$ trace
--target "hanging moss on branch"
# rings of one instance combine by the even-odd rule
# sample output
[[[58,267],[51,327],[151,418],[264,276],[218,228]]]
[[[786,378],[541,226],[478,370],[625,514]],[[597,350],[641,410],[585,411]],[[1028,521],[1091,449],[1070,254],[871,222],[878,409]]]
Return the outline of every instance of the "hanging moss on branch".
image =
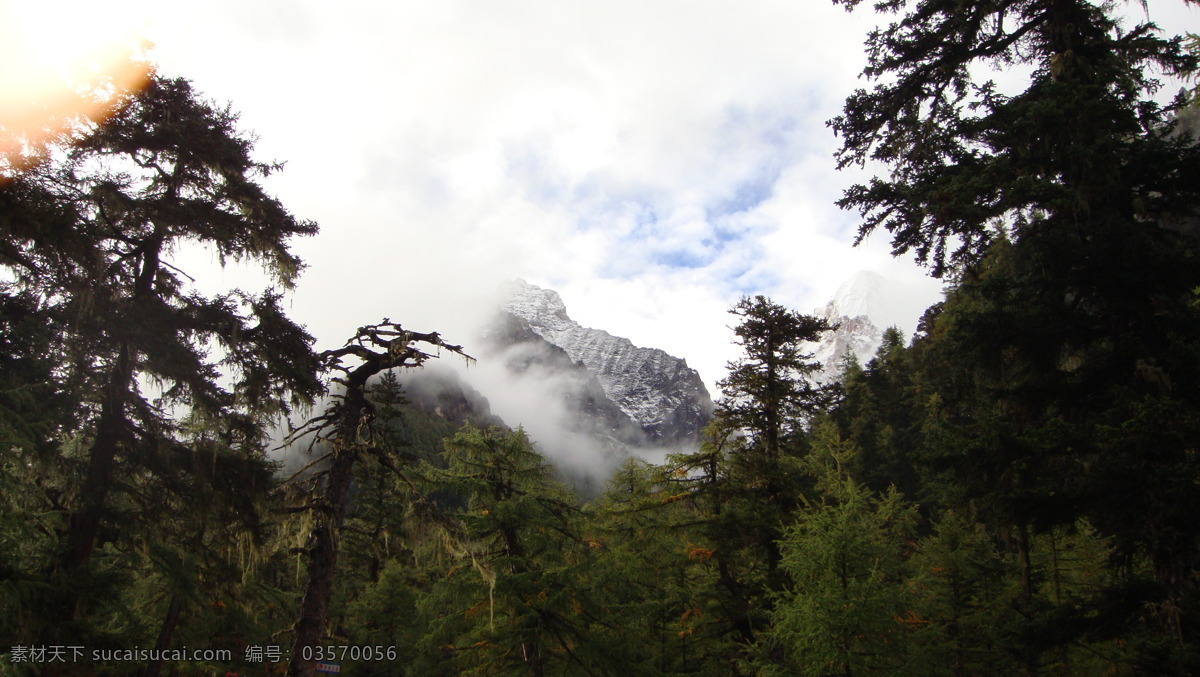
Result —
[[[308,677],[314,674],[313,647],[317,647],[324,637],[338,553],[338,535],[347,514],[354,463],[364,454],[371,454],[402,478],[416,494],[415,487],[376,441],[373,407],[367,397],[366,388],[369,378],[389,369],[419,367],[443,350],[473,361],[460,346],[445,343],[438,333],[411,332],[386,319],[382,323],[361,327],[343,347],[320,354],[325,374],[336,374],[328,379],[342,388],[325,411],[293,431],[286,442],[291,443],[307,437],[309,451],[319,447],[329,449],[309,467],[327,462],[326,468],[303,478],[309,485],[309,499],[304,507],[313,515],[312,529],[303,552],[308,558],[306,581],[287,675]]]

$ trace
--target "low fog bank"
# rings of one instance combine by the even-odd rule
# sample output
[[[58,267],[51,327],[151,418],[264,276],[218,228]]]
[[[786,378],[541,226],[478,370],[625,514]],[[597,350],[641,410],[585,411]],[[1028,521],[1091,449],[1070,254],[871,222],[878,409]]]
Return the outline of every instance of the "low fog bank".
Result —
[[[397,376],[407,398],[424,411],[461,425],[469,420],[476,425],[500,424],[524,429],[539,452],[548,460],[560,477],[585,495],[599,495],[617,468],[631,456],[656,465],[664,462],[668,454],[695,450],[657,446],[635,422],[611,401],[593,374],[571,360],[564,351],[533,334],[525,323],[501,311],[502,291],[463,300],[449,314],[444,306],[434,319],[431,307],[403,325],[416,331],[438,330],[447,343],[460,344],[475,361],[467,362],[445,352],[421,368],[397,370]],[[288,477],[320,455],[320,444],[311,456],[306,453],[309,437],[283,447],[287,431],[281,424],[272,458],[282,463],[281,476]],[[329,403],[329,395],[311,409],[291,416],[294,427],[325,410]]]
[[[608,398],[596,377],[580,364],[574,363],[563,350],[543,340],[531,331],[527,324],[511,315],[493,310],[487,322],[481,323],[472,345],[478,345],[477,362],[467,367],[454,365],[468,382],[487,398],[493,412],[511,427],[524,429],[539,451],[557,470],[562,477],[584,494],[598,495],[618,467],[632,456],[653,463],[662,463],[668,454],[691,450],[665,447],[652,443],[644,430]]]
[[[539,451],[571,483],[589,488],[602,487],[605,481],[628,456],[628,446],[633,432],[613,422],[611,413],[602,406],[609,403],[596,397],[597,384],[589,383],[589,373],[568,363],[567,367],[531,343],[523,343],[502,347],[484,340],[477,363],[465,369],[464,377],[488,399],[494,413],[510,427],[524,429]]]

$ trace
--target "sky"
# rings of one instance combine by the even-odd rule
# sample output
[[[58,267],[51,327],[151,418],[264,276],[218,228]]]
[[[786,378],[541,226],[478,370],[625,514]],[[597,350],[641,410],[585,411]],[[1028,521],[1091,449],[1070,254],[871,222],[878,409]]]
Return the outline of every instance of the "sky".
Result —
[[[187,77],[205,97],[233,104],[243,129],[256,135],[258,158],[287,163],[266,184],[294,214],[320,223],[320,235],[293,243],[308,267],[288,301],[292,316],[317,336],[321,349],[339,345],[359,326],[389,318],[418,331],[438,330],[451,342],[467,342],[502,280],[517,277],[559,291],[573,319],[687,359],[712,388],[735,353],[727,310],[742,295],[762,293],[794,309],[811,313],[857,270],[872,270],[913,290],[915,308],[937,300],[940,287],[909,261],[892,259],[886,233],[852,247],[858,217],[833,205],[843,190],[864,175],[833,170],[837,141],[826,124],[861,80],[863,39],[878,17],[865,10],[850,14],[828,2],[789,0],[532,1],[256,2],[225,0],[185,3],[114,0],[105,3],[0,1],[6,49],[25,49],[20,62],[58,68],[71,58],[92,58],[105,43],[138,33],[155,43],[151,55],[162,75]],[[264,286],[267,279],[244,265],[219,268],[211,252],[181,252],[182,266],[215,289]],[[1151,4],[1151,14],[1169,31],[1200,30],[1198,10],[1167,0]]]

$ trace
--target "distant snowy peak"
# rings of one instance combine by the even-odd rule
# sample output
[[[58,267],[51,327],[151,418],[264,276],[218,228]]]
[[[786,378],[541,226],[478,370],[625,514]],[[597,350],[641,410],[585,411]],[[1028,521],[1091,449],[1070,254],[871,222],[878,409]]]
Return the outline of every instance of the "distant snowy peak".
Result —
[[[566,352],[572,361],[581,364],[596,377],[609,398],[653,440],[673,442],[697,438],[699,430],[711,415],[713,407],[712,400],[698,373],[683,360],[658,349],[635,346],[629,339],[614,336],[603,330],[582,327],[567,315],[565,305],[556,292],[517,280],[507,286],[507,299],[501,307],[504,311],[525,321],[531,330],[543,339]]]
[[[816,377],[819,382],[830,382],[840,377],[847,356],[852,354],[863,366],[874,357],[882,343],[883,332],[889,327],[897,326],[906,337],[911,335],[922,312],[929,305],[930,291],[922,288],[892,280],[872,271],[860,271],[840,285],[833,298],[825,306],[814,311],[816,315],[839,327],[821,341],[811,345],[815,360],[823,366]]]
[[[906,334],[913,332],[920,315],[928,305],[923,303],[918,288],[892,280],[872,271],[863,270],[855,274],[840,285],[831,301],[819,313],[828,318],[844,317],[848,318],[867,317],[881,330],[891,326],[897,326]]]
[[[503,291],[506,298],[502,306],[503,310],[527,321],[540,334],[544,331],[558,332],[580,327],[578,323],[570,319],[566,311],[566,306],[557,292],[529,284],[524,280],[519,278],[506,284]]]
[[[864,365],[875,356],[882,342],[883,330],[876,326],[869,317],[862,315],[851,317],[821,313],[836,329],[828,334],[822,341],[812,344],[813,359],[822,366],[815,376],[815,380],[821,383],[829,383],[841,377],[848,355],[853,354],[857,361]],[[831,310],[831,305],[826,305],[826,311]]]

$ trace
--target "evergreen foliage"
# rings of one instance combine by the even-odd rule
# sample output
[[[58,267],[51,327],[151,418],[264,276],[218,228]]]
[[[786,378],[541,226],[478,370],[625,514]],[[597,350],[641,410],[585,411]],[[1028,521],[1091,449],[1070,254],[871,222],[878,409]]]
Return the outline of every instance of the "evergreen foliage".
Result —
[[[1116,6],[1071,0],[1018,0],[960,5],[934,0],[906,3],[897,0],[876,4],[878,12],[904,14],[898,20],[869,34],[865,75],[878,83],[871,91],[860,89],[847,99],[845,111],[830,123],[844,141],[838,156],[839,167],[879,160],[892,174],[849,189],[840,204],[863,212],[860,240],[881,226],[891,233],[896,253],[913,252],[939,276],[979,259],[1005,226],[1019,242],[1029,236],[1047,245],[1117,249],[1134,230],[1157,240],[1153,228],[1132,228],[1166,215],[1195,213],[1197,152],[1185,139],[1171,136],[1169,114],[1180,101],[1165,109],[1151,98],[1161,85],[1149,74],[1153,68],[1169,75],[1195,71],[1196,56],[1185,51],[1181,38],[1160,38],[1149,21],[1127,29],[1115,18]],[[1032,67],[1028,88],[1014,95],[1000,92],[994,82],[977,79],[989,67]],[[849,10],[860,0],[843,0]]]
[[[1003,556],[982,526],[956,512],[946,512],[916,545],[907,565],[911,607],[902,619],[910,630],[908,671],[912,674],[947,675],[976,674],[1019,674],[1022,668],[1005,644],[1004,632],[1018,623],[1019,578],[1012,558]]]
[[[367,397],[368,380],[390,369],[419,367],[435,355],[428,350],[445,350],[470,360],[461,347],[444,342],[438,334],[413,332],[385,319],[382,323],[360,327],[343,347],[322,352],[321,358],[326,372],[341,374],[330,378],[341,387],[323,413],[310,419],[289,435],[288,442],[297,442],[307,437],[308,452],[320,447],[323,453],[309,465],[326,465],[303,479],[308,488],[302,509],[311,513],[311,524],[304,552],[307,556],[306,581],[295,626],[288,672],[289,677],[310,677],[316,672],[317,658],[313,652],[327,634],[326,627],[336,575],[341,534],[351,501],[351,487],[358,459],[369,454],[411,486],[411,482],[389,452],[394,450],[387,437],[380,438],[374,424],[374,407]]]
[[[579,510],[565,489],[553,481],[550,468],[532,446],[523,431],[465,428],[446,442],[448,467],[444,470],[428,469],[433,481],[465,497],[467,506],[461,515],[465,551],[459,556],[458,573],[434,588],[433,595],[453,595],[440,601],[442,617],[434,623],[450,634],[439,641],[451,654],[456,674],[505,675],[589,674],[604,658],[590,639],[591,606],[586,588],[575,578],[582,544],[577,528]]]
[[[911,611],[912,592],[905,584],[905,557],[917,524],[916,512],[894,489],[879,497],[848,474],[857,450],[842,440],[832,424],[823,424],[816,430],[812,450],[804,464],[815,480],[817,498],[803,506],[781,540],[782,564],[792,580],[772,613],[772,623],[765,642],[765,674],[809,675],[898,674],[905,665],[905,625],[920,622]]]
[[[384,660],[343,660],[346,675],[1187,675],[1200,673],[1200,456],[1200,246],[1200,148],[1179,123],[1196,115],[1194,91],[1161,105],[1154,73],[1195,79],[1198,44],[1118,21],[1115,6],[1073,0],[883,0],[875,8],[899,16],[869,37],[867,75],[874,84],[853,94],[832,126],[842,138],[841,166],[881,162],[887,173],[847,190],[841,206],[861,211],[860,239],[880,229],[949,284],[944,300],[927,312],[911,345],[893,328],[867,364],[848,359],[842,384],[820,387],[806,346],[832,327],[759,296],[742,298],[732,309],[740,354],[721,383],[723,398],[699,448],[683,450],[659,466],[630,458],[591,501],[570,493],[526,435],[461,407],[408,403],[397,371],[462,348],[388,321],[359,328],[345,346],[318,355],[279,302],[304,265],[287,247],[291,238],[317,232],[264,192],[260,181],[279,166],[257,162],[230,109],[202,101],[186,81],[154,77],[142,92],[115,92],[107,123],[79,122],[37,158],[3,159],[0,193],[0,665],[5,674],[207,675],[222,671],[279,673],[243,651],[292,640],[290,674],[312,674],[305,648],[347,644],[384,649]],[[18,645],[78,644],[94,648],[204,646],[234,650],[232,661],[36,665],[18,660]],[[274,276],[274,290],[201,295],[173,254],[195,244],[211,247],[222,261],[252,260]],[[297,430],[321,455],[288,482],[264,453],[277,417],[315,398],[328,384],[337,390],[322,411]],[[1023,90],[1009,92],[979,78],[990,65],[1031,69]]]
[[[209,298],[192,289],[190,276],[172,263],[173,254],[187,242],[210,246],[224,259],[260,262],[284,288],[292,284],[302,265],[286,248],[291,237],[316,233],[316,225],[296,219],[262,189],[259,179],[278,167],[251,160],[252,143],[236,129],[236,115],[199,99],[186,81],[155,77],[140,92],[116,92],[112,115],[104,125],[79,125],[69,145],[52,149],[41,162],[0,182],[4,317],[14,331],[4,358],[18,368],[6,373],[5,398],[39,391],[45,394],[41,415],[23,416],[20,426],[5,425],[6,454],[19,464],[18,480],[27,490],[21,513],[37,512],[39,552],[54,555],[23,560],[15,580],[38,581],[20,599],[41,612],[15,631],[12,641],[133,643],[141,625],[105,621],[122,613],[113,586],[123,587],[135,565],[136,524],[158,517],[167,504],[214,479],[179,475],[179,460],[195,451],[179,418],[185,414],[212,430],[217,442],[242,459],[261,457],[271,417],[309,400],[319,391],[310,336],[282,313],[275,289],[256,295],[237,290]],[[43,326],[40,331],[19,330],[17,310]],[[157,397],[143,392],[145,382],[157,384]]]
[[[680,494],[680,476],[632,459],[619,468],[599,502],[586,542],[592,557],[590,570],[605,617],[605,630],[615,647],[614,656],[629,674],[722,674],[736,652],[724,621],[727,616],[716,583],[714,550],[705,546],[703,530],[697,526],[696,505],[687,493]]]
[[[718,383],[724,396],[719,405],[718,416],[732,428],[747,433],[750,444],[757,446],[767,459],[777,459],[787,436],[798,431],[807,420],[827,406],[831,395],[828,389],[816,385],[809,377],[820,368],[811,355],[803,352],[805,343],[818,341],[832,327],[822,319],[792,311],[760,295],[742,298],[729,312],[740,319],[734,330],[744,355],[741,359],[728,365],[729,375]]]
[[[1100,595],[1141,600],[1121,622],[1136,625],[1154,608],[1160,636],[1178,638],[1172,650],[1145,648],[1146,669],[1183,673],[1195,669],[1195,654],[1186,638],[1195,621],[1195,575],[1200,555],[1200,495],[1191,481],[1200,471],[1194,449],[1200,391],[1195,292],[1200,283],[1195,234],[1186,226],[1200,211],[1200,147],[1175,125],[1185,98],[1162,107],[1153,97],[1162,84],[1152,74],[1194,74],[1197,60],[1179,37],[1162,37],[1148,20],[1131,27],[1117,18],[1115,6],[1072,0],[1020,0],[952,5],[932,0],[912,4],[880,3],[878,10],[904,16],[869,37],[867,76],[878,84],[853,94],[832,126],[843,138],[840,166],[877,159],[891,174],[848,189],[840,205],[863,213],[860,239],[881,227],[890,232],[896,253],[912,252],[938,276],[948,275],[956,282],[929,333],[925,387],[938,398],[927,405],[924,457],[947,474],[937,490],[946,507],[974,504],[981,519],[1017,553],[1027,615],[1037,600],[1035,540],[1084,518],[1105,536],[1132,570],[1145,557],[1153,569],[1153,585],[1132,573]],[[1022,65],[1033,69],[1023,92],[1008,93],[976,77],[987,65]]]

